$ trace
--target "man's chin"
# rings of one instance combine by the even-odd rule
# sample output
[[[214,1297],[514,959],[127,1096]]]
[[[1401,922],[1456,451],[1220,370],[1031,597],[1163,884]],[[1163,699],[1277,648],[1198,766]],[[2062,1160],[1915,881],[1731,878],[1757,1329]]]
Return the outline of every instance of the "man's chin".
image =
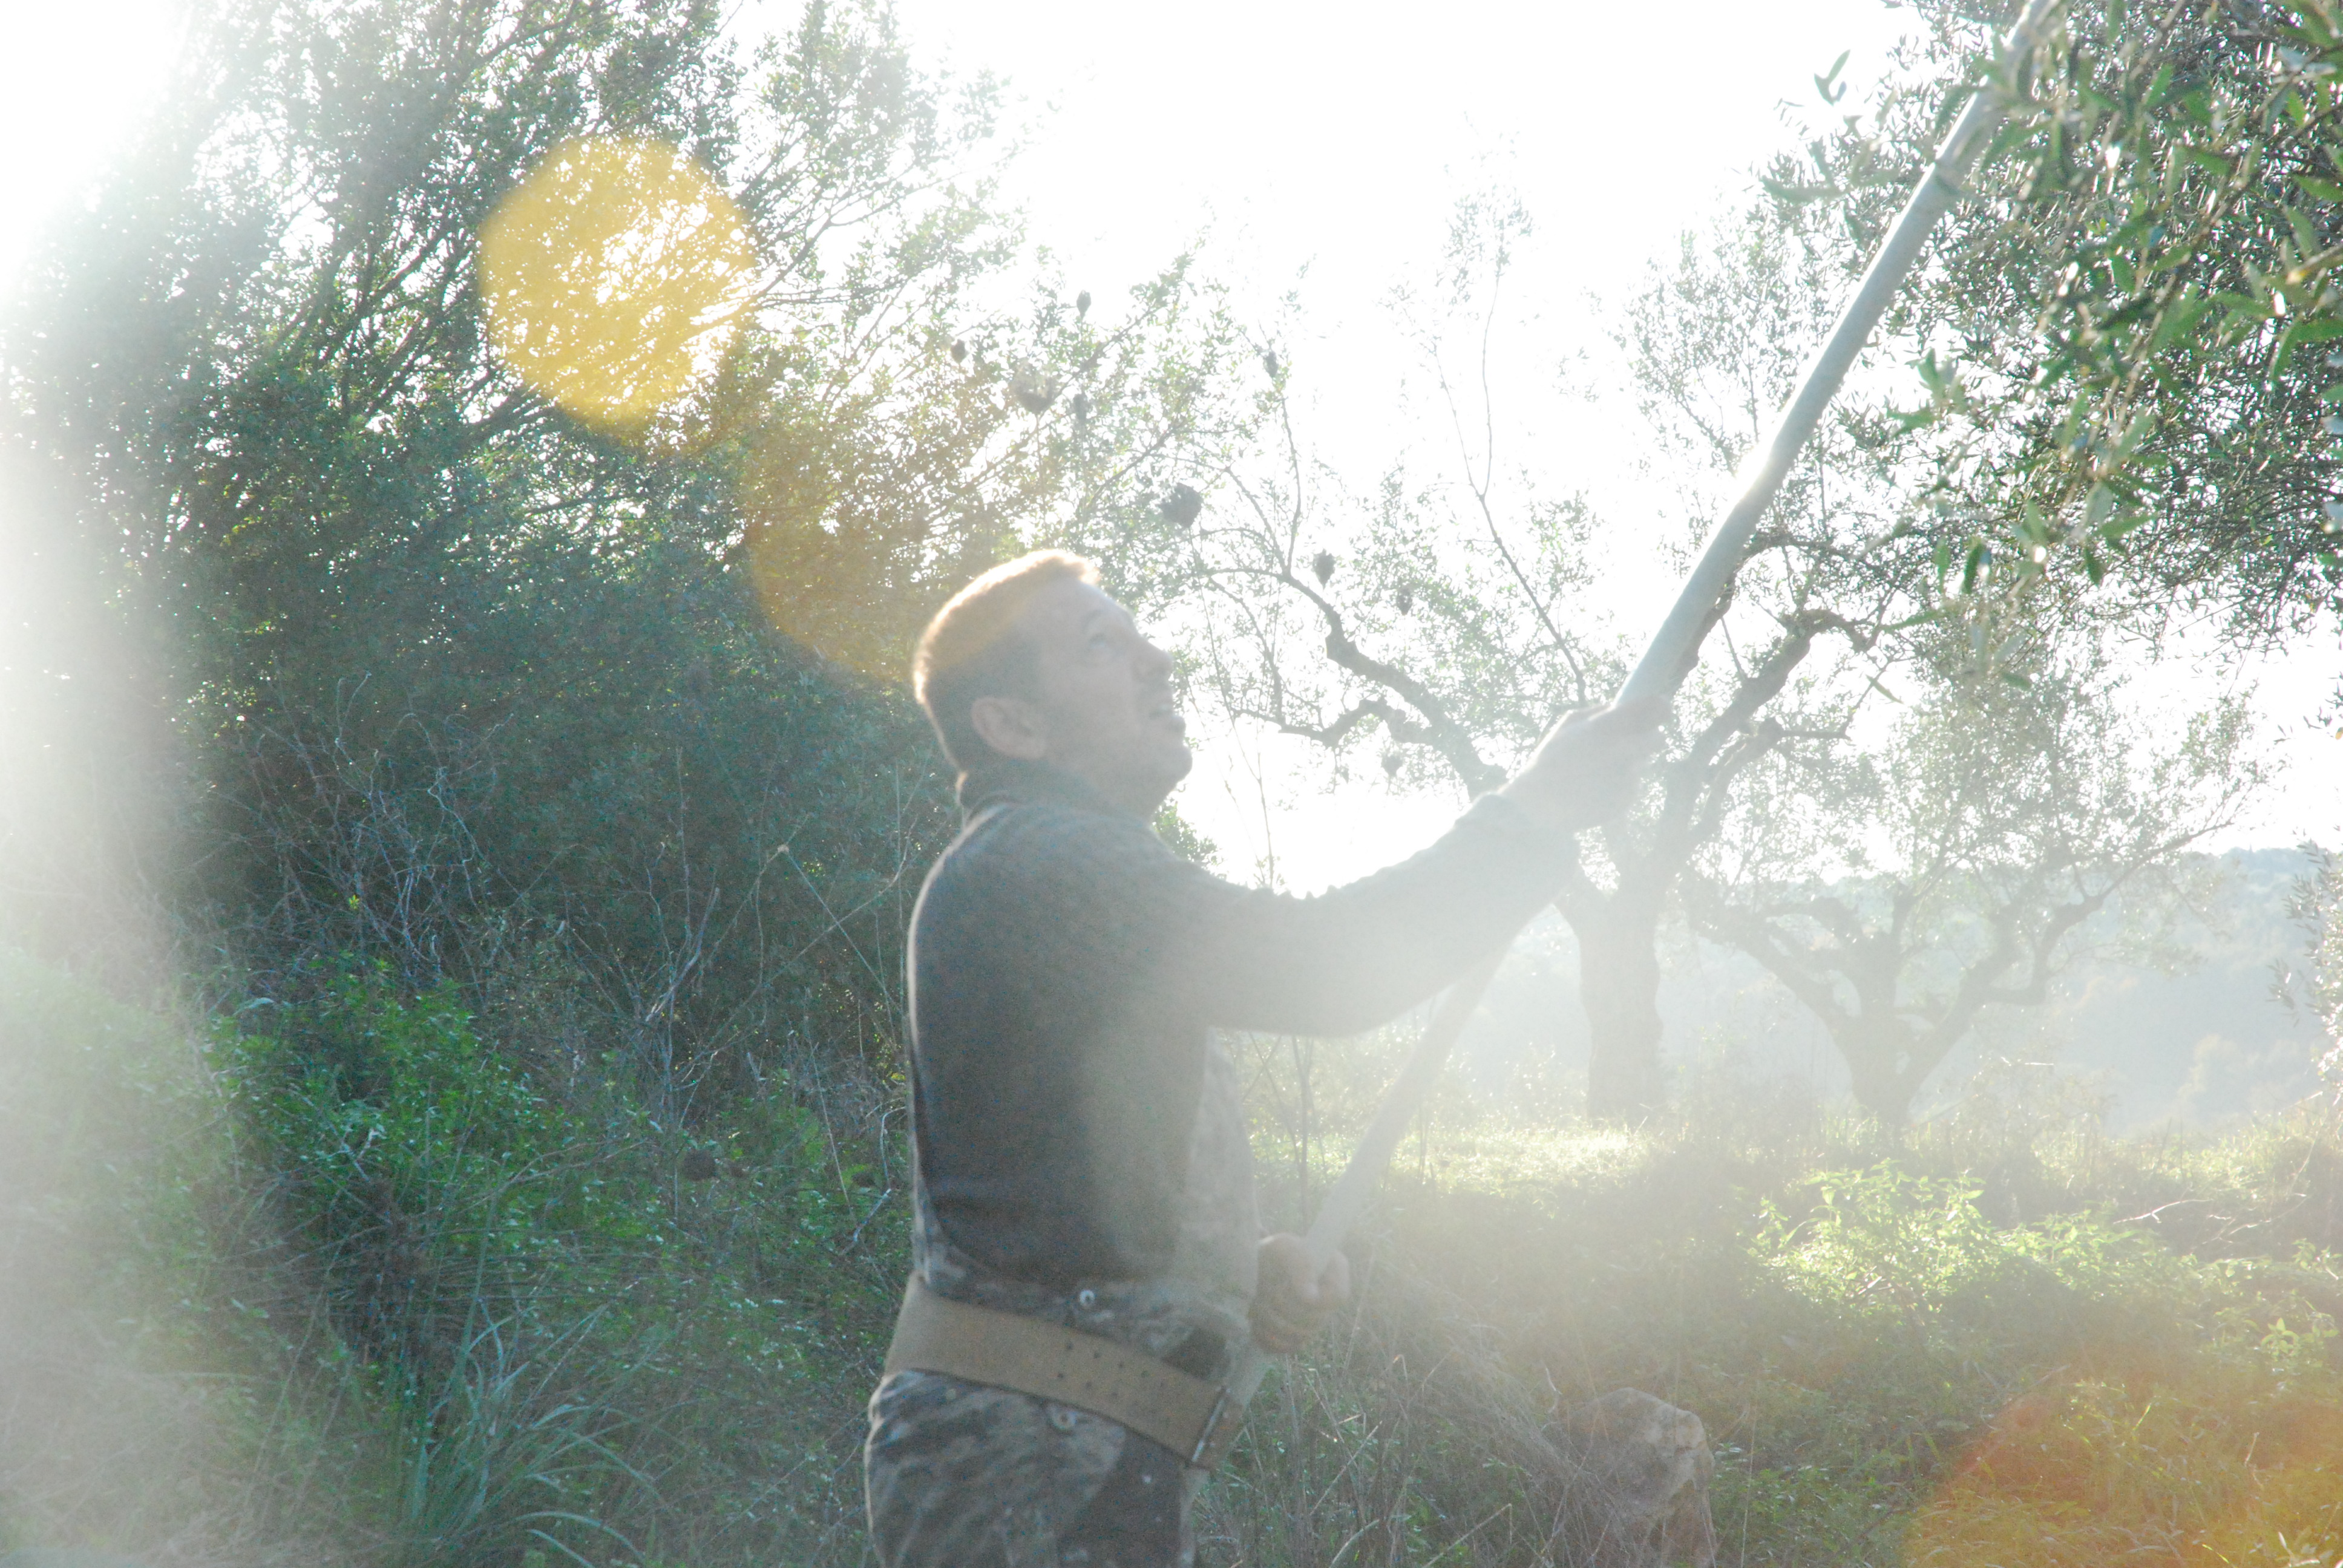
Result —
[[[1168,748],[1150,759],[1155,764],[1151,770],[1151,793],[1154,796],[1155,805],[1151,810],[1160,809],[1193,769],[1194,756],[1182,741],[1175,750]]]

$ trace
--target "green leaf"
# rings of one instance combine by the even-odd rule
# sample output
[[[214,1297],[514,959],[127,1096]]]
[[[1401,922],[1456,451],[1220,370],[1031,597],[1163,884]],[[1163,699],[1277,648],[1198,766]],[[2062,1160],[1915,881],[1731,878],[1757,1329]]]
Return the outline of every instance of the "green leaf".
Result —
[[[2298,208],[2288,204],[2281,204],[2280,209],[2288,219],[2297,246],[2302,256],[2307,257],[2315,254],[2321,248],[2316,228],[2308,216]]]
[[[2270,307],[2258,298],[2230,291],[2223,291],[2213,296],[2214,301],[2227,308],[2232,321],[2245,321],[2257,324],[2271,319],[2274,314]]]
[[[2103,481],[2094,485],[2087,497],[2085,511],[2085,527],[2093,529],[2102,528],[2117,510],[2118,498],[2114,489]]]
[[[1835,106],[1844,98],[1848,88],[1845,84],[1837,84],[1836,79],[1851,55],[1851,49],[1842,53],[1825,73],[1813,78],[1818,93],[1825,104]]]
[[[2150,357],[2159,355],[2175,340],[2192,329],[2212,307],[2212,301],[2195,296],[2192,292],[2177,300],[2165,311],[2151,337],[2147,352]]]
[[[2330,318],[2298,318],[2290,323],[2281,337],[2272,365],[2272,375],[2282,372],[2288,366],[2296,348],[2299,346],[2328,340],[2343,336],[2343,319]]]
[[[2343,185],[2309,176],[2297,174],[2294,182],[2309,196],[2321,200],[2343,202]]]
[[[1835,194],[1835,187],[1827,184],[1790,184],[1761,174],[1759,177],[1761,186],[1776,200],[1794,206],[1805,206]]]
[[[2177,154],[2186,163],[2205,169],[2225,180],[2235,171],[2235,162],[2231,158],[2192,144],[2179,144],[2176,149]]]
[[[2318,6],[2301,6],[2296,14],[2298,25],[2287,25],[2281,23],[2278,29],[2282,34],[2292,36],[2319,50],[2333,46],[2337,41],[2337,35]]]

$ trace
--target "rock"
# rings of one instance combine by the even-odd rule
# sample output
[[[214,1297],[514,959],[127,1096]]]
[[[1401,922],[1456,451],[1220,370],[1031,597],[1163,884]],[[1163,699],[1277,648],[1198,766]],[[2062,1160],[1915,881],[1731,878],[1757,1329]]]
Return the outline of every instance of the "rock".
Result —
[[[1565,1560],[1592,1568],[1714,1568],[1717,1547],[1707,1493],[1714,1463],[1700,1418],[1639,1390],[1623,1388],[1573,1409],[1546,1427],[1545,1435],[1565,1464],[1559,1533],[1570,1547]]]

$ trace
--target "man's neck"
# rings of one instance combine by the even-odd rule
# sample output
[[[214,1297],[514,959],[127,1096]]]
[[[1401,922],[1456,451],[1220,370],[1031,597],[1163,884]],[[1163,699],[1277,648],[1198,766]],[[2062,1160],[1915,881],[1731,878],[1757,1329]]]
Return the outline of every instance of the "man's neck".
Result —
[[[1008,758],[993,754],[960,776],[958,794],[963,810],[971,813],[1001,801],[1046,801],[1103,813],[1122,814],[1126,809],[1080,773],[1048,761]]]

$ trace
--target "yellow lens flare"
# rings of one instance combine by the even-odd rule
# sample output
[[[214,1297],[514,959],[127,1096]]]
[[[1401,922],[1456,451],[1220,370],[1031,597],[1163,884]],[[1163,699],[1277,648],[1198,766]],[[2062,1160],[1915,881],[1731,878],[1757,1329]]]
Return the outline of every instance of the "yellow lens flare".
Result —
[[[615,434],[637,434],[709,381],[756,294],[758,251],[739,207],[707,172],[679,150],[658,141],[595,136],[565,142],[501,202],[480,233],[479,276],[492,348],[528,385],[589,426]]]
[[[2149,1368],[2133,1366],[2026,1394],[2006,1407],[1914,1520],[1903,1543],[1906,1568],[2097,1568],[2115,1563],[2167,1564],[2173,1568],[2228,1568],[2246,1563],[2325,1565],[2343,1559],[2343,1407],[2307,1392],[2236,1386],[2201,1374],[2165,1382]]]
[[[850,431],[844,432],[778,422],[749,453],[737,492],[746,521],[742,552],[770,625],[793,640],[870,678],[892,681],[902,675],[920,628],[952,589],[992,563],[997,532],[983,517],[956,516],[946,525],[915,505],[891,506],[888,477],[870,470]]]

